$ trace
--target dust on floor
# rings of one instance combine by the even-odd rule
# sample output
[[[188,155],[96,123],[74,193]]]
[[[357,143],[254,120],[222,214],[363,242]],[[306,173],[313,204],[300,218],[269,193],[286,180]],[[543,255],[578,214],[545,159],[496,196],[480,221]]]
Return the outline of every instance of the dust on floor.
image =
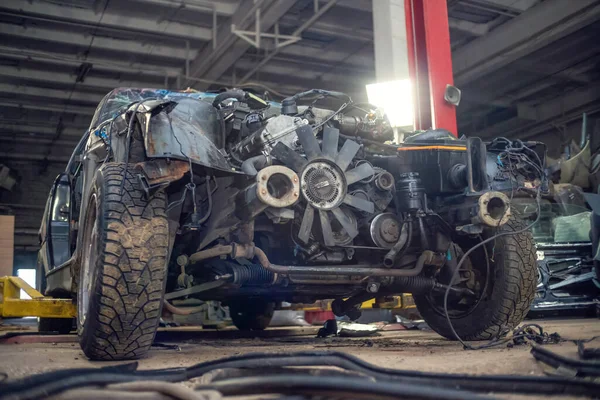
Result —
[[[381,336],[369,338],[315,338],[315,328],[275,329],[257,333],[254,338],[231,330],[222,332],[195,330],[187,328],[164,331],[158,335],[158,342],[171,345],[176,344],[179,348],[175,349],[171,346],[153,347],[147,356],[139,361],[140,369],[180,367],[229,356],[255,352],[266,352],[271,353],[307,350],[321,350],[342,351],[359,357],[368,362],[390,368],[409,369],[427,371],[479,374],[503,374],[542,375],[543,371],[530,354],[528,346],[503,347],[474,351],[465,351],[459,343],[446,340],[433,332],[413,331],[384,332]],[[119,362],[94,362],[87,360],[80,349],[75,336],[69,342],[0,344],[0,372],[4,372],[12,379],[39,372],[69,368],[96,367],[119,364]],[[536,321],[548,332],[557,332],[567,339],[585,339],[600,334],[600,319],[563,319],[557,320]],[[576,356],[576,345],[567,342],[551,346],[552,350],[565,355]]]

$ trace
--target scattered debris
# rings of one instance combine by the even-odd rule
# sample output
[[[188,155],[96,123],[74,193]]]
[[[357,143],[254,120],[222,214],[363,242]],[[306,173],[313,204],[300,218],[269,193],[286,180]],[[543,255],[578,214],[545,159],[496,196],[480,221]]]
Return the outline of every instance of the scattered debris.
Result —
[[[310,326],[310,324],[305,320],[304,311],[284,310],[275,310],[272,318],[268,326]]]
[[[344,337],[360,337],[376,335],[380,328],[374,324],[364,324],[342,321],[337,321],[333,319],[325,322],[324,326],[318,331],[317,337],[325,337],[333,335]]]
[[[396,315],[395,317],[397,322],[399,323],[407,329],[430,330],[432,330],[424,320],[411,320],[400,315]]]
[[[152,347],[157,348],[161,348],[167,350],[174,350],[178,352],[182,351],[181,350],[180,346],[175,344],[174,345],[156,342],[155,341],[152,345]]]

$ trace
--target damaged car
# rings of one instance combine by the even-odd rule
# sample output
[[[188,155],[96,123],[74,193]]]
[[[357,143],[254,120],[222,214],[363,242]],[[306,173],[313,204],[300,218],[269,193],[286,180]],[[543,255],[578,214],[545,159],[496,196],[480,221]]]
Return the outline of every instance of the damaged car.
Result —
[[[152,344],[163,308],[173,313],[181,311],[172,302],[187,298],[220,301],[229,307],[234,326],[246,330],[264,330],[279,302],[310,303],[320,299],[333,299],[334,314],[358,319],[362,301],[402,293],[412,293],[420,314],[435,331],[450,339],[489,340],[519,325],[529,310],[537,285],[536,251],[529,222],[510,204],[516,198],[528,198],[536,204],[550,189],[544,174],[545,145],[499,138],[487,143],[476,137],[458,139],[444,129],[416,132],[401,143],[393,143],[392,129],[383,111],[372,105],[354,103],[347,94],[317,89],[299,93],[275,103],[253,92],[233,89],[217,93],[120,88],[109,93],[98,106],[90,126],[51,191],[41,229],[40,272],[44,294],[57,297],[72,296],[77,305],[77,331],[82,349],[89,358],[103,360],[136,358],[145,354]],[[70,330],[70,319],[39,322],[58,330]]]

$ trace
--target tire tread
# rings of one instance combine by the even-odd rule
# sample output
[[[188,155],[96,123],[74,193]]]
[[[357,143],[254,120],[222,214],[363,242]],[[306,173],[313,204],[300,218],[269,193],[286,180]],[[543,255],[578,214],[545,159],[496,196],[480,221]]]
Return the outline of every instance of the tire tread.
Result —
[[[104,183],[104,198],[99,201],[104,220],[100,236],[102,241],[102,260],[99,269],[95,293],[90,294],[90,301],[98,300],[97,314],[87,316],[92,319],[88,337],[80,337],[83,350],[89,358],[101,360],[114,360],[140,358],[150,349],[159,322],[163,296],[168,252],[168,222],[164,210],[166,206],[166,194],[159,191],[147,199],[136,177],[124,164],[108,163],[97,172],[102,174]],[[124,178],[123,193],[119,192]]]

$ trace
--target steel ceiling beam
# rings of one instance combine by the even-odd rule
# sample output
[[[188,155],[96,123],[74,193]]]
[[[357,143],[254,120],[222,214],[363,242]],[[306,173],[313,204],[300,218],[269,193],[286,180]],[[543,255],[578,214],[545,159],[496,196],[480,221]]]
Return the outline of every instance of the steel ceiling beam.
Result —
[[[325,4],[321,5],[318,11],[314,13],[311,17],[295,30],[293,31],[292,36],[300,36],[305,30],[309,28],[315,23],[337,3],[337,0],[330,0]],[[242,83],[247,82],[251,77],[271,60],[276,55],[281,51],[281,48],[276,48],[267,55],[250,71],[245,74],[240,81]]]
[[[351,54],[352,61],[350,62],[348,51],[341,50],[339,46],[335,44],[323,47],[319,47],[303,45],[303,41],[287,48],[283,48],[279,53],[279,55],[291,56],[297,58],[306,58],[317,62],[321,60],[329,63],[337,61],[339,63],[344,64],[348,63],[354,67],[372,69],[373,74],[375,70],[374,65],[373,49],[370,45],[364,47],[363,53],[357,53]]]
[[[0,135],[9,136],[35,137],[50,136],[54,135],[56,132],[56,124],[52,125],[34,125],[27,121],[21,123],[2,120],[0,123]],[[71,136],[78,139],[84,134],[87,129],[87,126],[77,127],[66,124],[62,131],[62,136],[65,137]],[[91,122],[90,118],[87,119]]]
[[[350,25],[342,25],[330,22],[316,21],[310,28],[306,30],[308,32],[340,39],[353,40],[365,42],[369,42],[373,41],[373,31],[363,29],[359,30]],[[280,26],[286,25],[291,26],[297,26],[298,21],[296,16],[286,15],[280,19]],[[337,4],[342,6],[344,2]]]
[[[0,106],[4,106],[28,109],[48,111],[66,114],[87,115],[91,117],[94,113],[96,107],[89,107],[70,105],[65,105],[57,104],[59,105],[48,104],[47,102],[30,100],[18,99],[11,100],[7,99],[0,99]]]
[[[64,54],[53,53],[40,51],[23,50],[4,46],[0,46],[0,57],[4,57],[10,59],[23,62],[26,66],[32,62],[36,64],[45,63],[52,69],[61,69],[64,71],[72,71],[79,67],[83,62],[91,62],[93,71],[102,71],[151,76],[165,78],[165,76],[174,77],[181,73],[182,68],[172,67],[157,67],[153,70],[151,65],[139,63],[129,63],[125,61],[115,61],[99,57],[86,57],[85,60]]]
[[[96,49],[108,52],[120,52],[130,53],[137,56],[149,56],[182,60],[182,67],[186,56],[186,50],[183,43],[181,48],[174,47],[171,45],[163,45],[154,41],[139,41],[113,38],[97,35],[93,40],[93,49]],[[34,40],[50,44],[55,43],[81,47],[84,52],[92,39],[91,35],[79,32],[70,32],[47,28],[31,27],[23,27],[14,25],[0,24],[0,34],[12,37]],[[197,50],[190,50],[191,58],[197,54]],[[10,41],[6,41],[2,44],[6,46],[10,45]],[[114,56],[118,59],[118,53]]]
[[[190,63],[189,72],[190,76],[211,80],[218,80],[251,46],[231,32],[231,24],[235,24],[236,28],[244,30],[254,27],[255,10],[259,8],[263,10],[260,23],[262,31],[267,31],[295,4],[296,0],[242,0],[230,22],[222,25],[218,31],[216,42],[218,46],[214,49],[208,46]],[[184,80],[184,86],[190,86],[202,90],[208,88],[211,84],[196,82],[190,79]]]
[[[40,112],[33,110],[19,110],[12,107],[8,108],[0,108],[0,129],[5,129],[17,132],[36,133],[38,128],[40,133],[49,132],[55,132],[58,121],[60,116],[55,114],[48,115],[48,112]],[[65,129],[72,128],[77,129],[81,135],[89,126],[91,121],[88,117],[82,116],[63,116],[62,122]]]
[[[85,90],[77,91],[54,89],[42,88],[29,85],[22,85],[0,82],[0,97],[2,97],[2,93],[6,93],[17,96],[35,96],[59,99],[62,100],[93,102],[98,104],[105,94],[91,93]]]
[[[532,120],[539,122],[547,121],[591,104],[600,107],[600,84],[597,83],[584,88],[567,93],[563,96],[553,99],[541,104],[533,106],[520,105],[518,108],[518,117],[523,119]]]
[[[597,53],[597,49],[586,44],[589,39],[584,36],[582,38],[574,41],[570,40],[566,44],[559,46],[554,46],[550,49],[544,51],[544,60],[557,60],[550,64],[540,60],[535,64],[519,60],[511,64],[510,68],[515,70],[514,74],[524,74],[532,75],[531,82],[508,82],[498,89],[496,84],[492,90],[484,86],[478,87],[476,91],[469,88],[464,88],[463,93],[464,104],[461,104],[460,109],[462,113],[466,113],[478,105],[483,104],[495,105],[501,107],[510,107],[516,105],[523,99],[563,82],[574,82],[582,84],[588,84],[593,82],[593,75],[588,72],[593,69],[597,61],[593,56]],[[583,49],[573,58],[561,60],[559,55],[569,47],[576,49],[579,45]]]
[[[511,11],[519,13],[525,11],[533,6],[541,0],[471,0],[481,4],[486,4]]]
[[[218,16],[224,16],[229,17],[234,14],[237,7],[236,2],[210,1],[186,0],[137,0],[138,2],[147,4],[172,8],[184,11],[207,13],[211,14],[214,10]]]
[[[29,80],[41,82],[50,82],[56,84],[74,85],[76,77],[76,75],[59,71],[46,71],[30,68],[20,68],[12,66],[8,66],[0,65],[0,76],[4,76],[21,80]],[[126,80],[96,77],[92,76],[87,76],[82,84],[82,87],[88,86],[107,89],[107,92],[117,87],[125,86],[126,87],[145,87],[152,86],[153,83],[130,80]],[[160,84],[158,78],[155,84]]]
[[[162,14],[151,19],[143,18],[131,13],[116,13],[110,4],[104,14],[92,9],[53,4],[49,2],[10,0],[3,0],[0,6],[0,10],[6,10],[21,14],[29,14],[41,16],[58,21],[71,21],[80,22],[94,26],[105,26],[124,31],[134,31],[152,34],[159,32],[165,36],[177,37],[183,39],[209,41],[212,37],[212,29],[183,23],[165,20],[161,20]],[[113,6],[119,3],[115,2]]]
[[[488,33],[492,25],[493,21],[486,23],[475,23],[470,21],[453,18],[448,19],[450,29],[461,32],[466,33],[472,36],[482,36]]]
[[[306,67],[310,67],[309,71],[313,71],[316,73],[328,72],[334,69],[339,73],[341,72],[366,76],[370,76],[374,74],[374,71],[370,68],[345,63],[341,64],[335,61],[309,58],[305,57],[293,57],[290,55],[285,55],[281,53],[272,58],[271,65],[286,67],[304,68],[306,71]],[[247,63],[243,65],[256,64],[262,57],[256,54],[247,54],[237,62],[240,63]]]
[[[477,133],[481,137],[490,137],[500,135],[510,137],[520,137],[529,138],[542,131],[547,129],[550,124],[575,116],[580,115],[584,112],[600,112],[600,84],[596,83],[577,90],[566,93],[562,96],[532,107],[524,106],[519,107],[518,116],[490,127]]]
[[[47,161],[51,163],[57,163],[66,164],[69,160],[69,156],[56,156],[50,155],[46,156],[41,154],[21,153],[4,152],[0,152],[0,159],[14,160],[27,161]]]
[[[0,129],[0,142],[11,143],[28,144],[43,145],[47,145],[52,144],[56,146],[61,146],[73,148],[79,141],[74,139],[70,140],[63,139],[55,140],[51,138],[28,137],[12,136],[6,136]],[[37,148],[37,145],[32,147]]]
[[[517,17],[499,26],[489,33],[456,50],[453,56],[453,66],[455,82],[459,85],[467,83],[499,69],[548,45],[600,19],[600,3],[596,0],[565,1],[561,0],[547,0],[533,7]]]
[[[344,0],[338,5],[341,7],[347,8],[358,11],[364,12],[368,14],[372,12],[372,0]],[[366,18],[371,18],[371,15],[366,15]]]
[[[330,73],[330,69],[335,69],[335,66],[315,68],[308,69],[301,64],[293,64],[287,63],[285,64],[277,63],[275,64],[266,64],[261,67],[261,76],[260,80],[262,81],[263,77],[271,80],[271,82],[278,80],[274,78],[280,77],[282,82],[289,83],[292,79],[301,83],[303,79],[306,85],[313,86],[310,82],[319,81],[326,82],[331,85],[346,86],[350,83],[358,81],[367,81],[374,77],[374,73],[367,73],[344,71],[343,74],[336,70]],[[236,64],[236,71],[238,75],[247,76],[255,71],[257,63],[246,59],[241,59]]]

